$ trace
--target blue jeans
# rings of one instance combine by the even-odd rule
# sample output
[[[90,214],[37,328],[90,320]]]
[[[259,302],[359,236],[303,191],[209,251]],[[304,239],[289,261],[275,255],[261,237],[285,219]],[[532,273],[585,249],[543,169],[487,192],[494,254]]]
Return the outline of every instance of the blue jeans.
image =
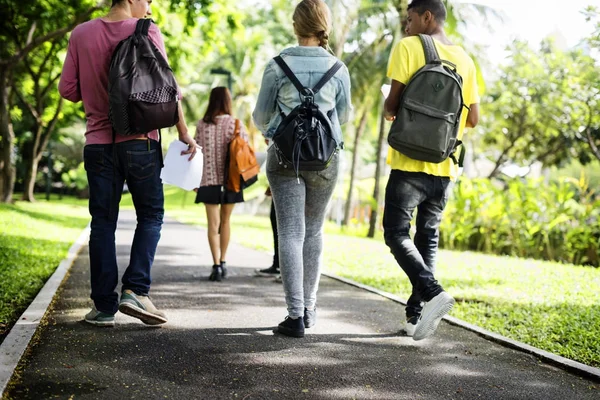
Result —
[[[151,282],[150,272],[160,235],[164,213],[164,202],[163,187],[160,175],[162,155],[159,143],[152,140],[132,140],[117,144],[114,153],[112,144],[100,145],[87,145],[84,149],[84,161],[89,187],[89,211],[92,218],[89,245],[91,280],[91,297],[97,309],[105,313],[114,314],[118,308],[118,295],[115,291],[118,283],[118,271],[115,238],[119,205],[125,180],[132,196],[137,218],[137,223],[130,254],[130,262],[122,278],[122,290],[128,289],[139,295],[148,295]]]
[[[445,177],[439,177],[421,173],[392,170],[386,189],[383,223],[385,241],[398,263],[408,276],[413,288],[412,293],[407,303],[406,314],[407,318],[420,315],[423,301],[428,301],[444,290],[434,277],[439,238],[439,228],[444,208],[447,202],[451,183],[450,179]],[[413,213],[417,208],[416,231],[413,242],[410,237],[410,230]]]

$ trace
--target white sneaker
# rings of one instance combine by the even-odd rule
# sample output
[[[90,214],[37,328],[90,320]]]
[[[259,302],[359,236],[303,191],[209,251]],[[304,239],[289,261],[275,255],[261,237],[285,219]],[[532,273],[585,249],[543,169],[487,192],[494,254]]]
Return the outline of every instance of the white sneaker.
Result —
[[[452,308],[455,302],[454,298],[449,294],[444,291],[437,295],[424,305],[421,315],[413,335],[413,340],[417,341],[422,340],[432,335],[436,330],[441,320]]]
[[[405,333],[406,336],[410,337],[414,336],[418,321],[418,317],[414,317],[410,319],[405,321],[404,329]]]

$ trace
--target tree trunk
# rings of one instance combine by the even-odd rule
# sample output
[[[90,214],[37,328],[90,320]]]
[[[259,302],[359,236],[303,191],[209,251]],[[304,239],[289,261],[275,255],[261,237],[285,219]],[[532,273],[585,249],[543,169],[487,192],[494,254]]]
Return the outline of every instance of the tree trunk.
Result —
[[[14,134],[9,112],[9,95],[10,87],[9,82],[10,76],[7,65],[0,66],[0,138],[1,142],[0,163],[3,169],[0,171],[2,186],[0,189],[0,202],[7,203],[12,202],[15,178],[16,176],[12,158],[14,150]]]
[[[29,154],[32,156],[27,161],[27,172],[25,178],[24,184],[23,201],[35,202],[34,190],[39,162],[41,161],[44,152],[48,146],[50,138],[58,120],[58,117],[62,108],[63,99],[59,98],[57,108],[53,118],[45,128],[39,120],[35,129],[36,134],[32,143]]]
[[[384,157],[382,157],[383,148],[385,136],[385,119],[383,114],[381,112],[379,133],[376,154],[376,162],[375,181],[373,193],[373,201],[374,207],[371,213],[367,237],[372,238],[374,237],[377,225],[378,213],[380,202],[380,183]]]
[[[354,141],[354,146],[352,155],[352,159],[350,175],[350,181],[348,193],[345,206],[344,214],[344,218],[342,222],[342,226],[347,226],[349,221],[351,208],[352,204],[352,196],[354,188],[354,183],[356,171],[356,167],[358,155],[358,147],[361,135],[365,128],[367,120],[369,107],[367,105],[364,110],[362,115],[360,119],[359,126],[357,127]]]
[[[27,170],[24,182],[24,189],[22,199],[24,201],[35,202],[34,191],[37,173],[39,162],[37,157],[32,157],[29,161],[27,166]]]

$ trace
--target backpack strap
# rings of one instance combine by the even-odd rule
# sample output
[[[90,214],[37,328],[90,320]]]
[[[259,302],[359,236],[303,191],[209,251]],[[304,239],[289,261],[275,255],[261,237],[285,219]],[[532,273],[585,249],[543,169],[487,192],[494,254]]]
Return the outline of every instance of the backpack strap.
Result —
[[[293,84],[300,93],[303,93],[305,88],[288,66],[280,55],[273,59],[276,62]],[[338,60],[326,73],[312,90],[314,96],[337,72],[344,64]]]
[[[313,89],[313,93],[315,94],[332,78],[343,65],[342,61],[337,60],[336,62],[321,79]]]
[[[304,91],[304,87],[289,67],[285,62],[281,56],[277,56],[273,59],[279,66],[290,80],[299,92],[301,93]]]
[[[234,137],[239,135],[240,133],[240,120],[238,119],[235,120]]]
[[[423,46],[426,62],[427,64],[432,63],[435,61],[439,61],[440,59],[439,55],[435,46],[433,39],[430,35],[420,34],[419,33],[419,37]]]
[[[142,18],[137,21],[135,35],[139,35],[148,36],[149,29],[152,22],[153,22],[152,19],[148,18]]]

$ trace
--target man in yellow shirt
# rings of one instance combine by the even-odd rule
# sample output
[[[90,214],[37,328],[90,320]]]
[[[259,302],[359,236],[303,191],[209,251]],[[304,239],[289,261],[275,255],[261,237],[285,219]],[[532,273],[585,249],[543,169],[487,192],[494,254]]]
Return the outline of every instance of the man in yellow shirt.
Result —
[[[413,289],[406,308],[406,333],[415,340],[421,340],[433,334],[443,316],[449,312],[455,302],[452,296],[445,292],[434,276],[439,237],[439,226],[451,187],[458,174],[458,167],[452,157],[440,163],[432,163],[413,159],[391,148],[387,157],[392,169],[386,189],[385,208],[383,221],[385,240],[395,258],[410,279]],[[418,35],[427,34],[433,38],[439,57],[456,65],[457,71],[463,80],[462,93],[464,103],[470,110],[462,113],[457,139],[460,140],[466,127],[475,127],[479,117],[478,105],[479,101],[475,65],[463,48],[452,44],[445,34],[443,26],[446,16],[446,10],[442,0],[413,0],[408,7],[407,36],[396,45],[390,56],[388,67],[388,76],[391,80],[391,89],[385,103],[384,117],[389,121],[393,121],[398,112],[401,96],[410,79],[426,62],[422,43]],[[416,232],[413,243],[409,235],[410,225],[415,209],[417,209]]]

